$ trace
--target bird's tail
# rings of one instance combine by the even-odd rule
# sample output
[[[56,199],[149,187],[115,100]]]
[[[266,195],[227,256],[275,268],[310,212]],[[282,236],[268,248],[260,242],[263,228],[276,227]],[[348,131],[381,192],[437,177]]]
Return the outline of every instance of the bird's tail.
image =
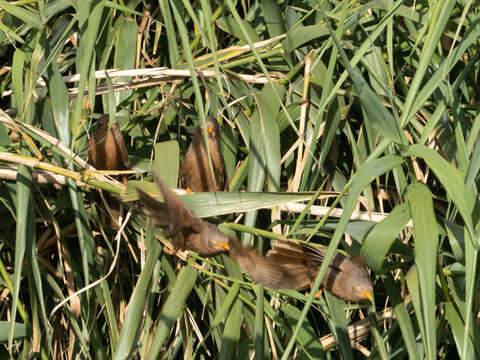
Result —
[[[145,192],[137,188],[136,190],[139,197],[139,201],[143,206],[143,210],[147,216],[151,218],[154,224],[162,228],[170,227],[172,222],[170,217],[169,210],[166,204],[159,201],[155,199],[149,195]]]
[[[318,268],[318,262],[310,252],[309,248],[304,248],[304,244],[294,241],[290,241],[278,240],[274,246],[266,255],[266,259],[268,259],[279,267],[283,269],[284,272],[294,279],[295,284],[294,288],[299,290],[308,288],[310,286],[312,273]]]

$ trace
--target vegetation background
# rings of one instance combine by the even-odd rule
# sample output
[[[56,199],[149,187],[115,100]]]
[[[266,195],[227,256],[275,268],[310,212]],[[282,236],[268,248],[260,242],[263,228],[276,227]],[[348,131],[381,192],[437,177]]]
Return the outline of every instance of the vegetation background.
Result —
[[[17,358],[247,359],[424,358],[479,358],[480,342],[478,323],[478,259],[480,212],[477,182],[480,168],[479,60],[480,10],[478,2],[438,0],[426,1],[377,0],[371,1],[209,1],[0,0],[0,75],[1,109],[19,108],[14,121],[1,111],[0,141],[1,177],[7,180],[0,184],[0,335],[2,354]],[[208,261],[191,254],[181,260],[162,251],[163,238],[145,217],[130,211],[126,216],[126,225],[120,233],[101,227],[94,200],[97,188],[121,194],[124,200],[134,200],[133,186],[150,187],[147,182],[122,184],[86,169],[86,140],[101,113],[116,114],[130,150],[130,159],[139,179],[153,169],[172,186],[176,185],[179,163],[191,139],[194,127],[208,114],[221,120],[222,144],[232,192],[185,195],[184,200],[200,215],[237,233],[244,243],[264,251],[275,237],[288,236],[330,246],[329,257],[338,246],[352,256],[364,255],[375,279],[375,305],[349,305],[327,294],[317,300],[295,291],[271,292],[241,277],[238,268],[222,255]],[[170,71],[155,77],[141,72],[98,74],[101,69],[147,69],[164,66]],[[44,182],[33,181],[41,171],[55,176]],[[293,212],[292,201],[309,201]],[[318,196],[321,191],[331,191],[334,197]]]

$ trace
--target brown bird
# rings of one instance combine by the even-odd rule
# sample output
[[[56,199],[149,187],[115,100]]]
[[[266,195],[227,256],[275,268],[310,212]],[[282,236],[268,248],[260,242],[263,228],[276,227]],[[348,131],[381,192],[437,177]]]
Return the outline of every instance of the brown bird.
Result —
[[[147,215],[152,218],[154,224],[162,229],[164,236],[171,239],[173,245],[176,250],[193,250],[205,257],[211,257],[228,250],[228,237],[218,230],[215,226],[196,217],[190,209],[182,203],[178,196],[158,179],[155,176],[155,181],[159,188],[163,196],[164,202],[156,200],[141,190],[137,188],[140,203],[142,204]]]
[[[260,256],[255,250],[243,246],[237,239],[229,238],[218,230],[215,226],[196,217],[190,209],[182,203],[178,196],[159,180],[154,178],[164,198],[164,202],[157,201],[146,193],[137,188],[139,199],[144,208],[147,215],[152,218],[154,225],[159,226],[166,237],[171,239],[175,250],[193,250],[204,256],[209,257],[228,251],[231,258],[238,263],[241,270],[246,273],[256,282],[273,289],[294,289],[301,290],[309,288],[312,284],[325,257],[326,249],[299,243],[295,241],[278,241],[265,257]],[[358,258],[350,258],[337,251],[322,281],[322,286],[332,294],[346,301],[356,302],[366,299],[372,301],[373,287],[364,263]]]
[[[273,289],[294,289],[296,285],[296,278],[287,272],[276,263],[267,257],[260,256],[254,249],[243,246],[239,240],[230,238],[228,243],[229,255],[233,260],[237,262],[242,272],[246,273],[256,282]]]
[[[217,120],[211,117],[206,117],[206,130],[208,134],[208,141],[213,171],[213,176],[209,164],[207,151],[201,124],[197,126],[192,142],[189,147],[180,168],[180,187],[196,192],[206,192],[223,191],[225,186],[226,171],[219,143],[221,131]]]
[[[265,259],[276,264],[284,273],[288,274],[285,281],[278,284],[278,288],[290,288],[301,290],[309,288],[316,277],[320,267],[325,258],[327,249],[291,241],[281,241],[279,240],[271,250],[266,254]],[[370,277],[366,269],[364,258],[358,257],[350,258],[337,251],[335,253],[322,281],[322,287],[337,297],[346,301],[357,302],[367,299],[372,301],[373,287]],[[290,287],[293,282],[294,286]]]
[[[117,121],[116,120],[109,129],[109,115],[102,115],[98,120],[95,131],[88,141],[88,154],[90,163],[98,170],[126,170],[130,169],[130,165],[128,157],[128,152]]]
[[[128,152],[117,121],[115,121],[109,128],[109,115],[102,115],[97,122],[96,129],[88,141],[88,150],[89,162],[98,170],[126,170],[130,169],[130,165],[128,157]],[[112,228],[118,228],[119,225],[117,220],[121,212],[121,204],[119,200],[109,193],[105,191],[104,196],[110,210],[110,217],[108,211],[100,205],[99,210],[100,219],[103,224]],[[121,181],[125,181],[124,176]]]

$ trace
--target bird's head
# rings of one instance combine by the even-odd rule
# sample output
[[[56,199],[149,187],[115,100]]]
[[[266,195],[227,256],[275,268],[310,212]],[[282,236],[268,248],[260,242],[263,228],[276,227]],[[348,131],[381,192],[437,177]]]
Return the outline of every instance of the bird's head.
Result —
[[[212,245],[220,250],[225,251],[230,251],[230,247],[228,243],[228,238],[223,236],[218,236],[220,237],[216,237],[210,240],[210,242]]]
[[[347,279],[348,285],[346,284],[350,289],[352,297],[351,301],[355,301],[356,302],[364,300],[368,300],[373,304],[373,286],[369,275],[365,267],[357,267],[354,273]]]
[[[106,115],[102,115],[98,120],[97,123],[97,127],[98,129],[102,128],[106,130],[109,126],[110,125],[109,120],[109,116],[107,113]]]
[[[368,300],[373,303],[373,299],[372,295],[373,291],[372,287],[370,283],[369,282],[367,286],[364,285],[366,284],[358,284],[355,286],[355,290],[359,298],[360,298],[363,300]]]
[[[358,297],[362,300],[368,300],[373,304],[373,287],[372,282],[366,267],[366,259],[362,256],[357,256],[351,259],[358,267],[356,276],[357,280],[354,289]]]
[[[220,129],[218,121],[212,117],[208,116],[206,119],[206,130],[210,139],[216,139],[220,134]]]

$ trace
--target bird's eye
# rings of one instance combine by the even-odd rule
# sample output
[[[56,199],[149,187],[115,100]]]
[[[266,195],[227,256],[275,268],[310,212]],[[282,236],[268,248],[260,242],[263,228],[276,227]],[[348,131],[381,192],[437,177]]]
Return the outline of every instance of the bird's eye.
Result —
[[[360,291],[362,290],[360,285],[357,285],[356,287],[356,291],[358,292],[362,292]]]

